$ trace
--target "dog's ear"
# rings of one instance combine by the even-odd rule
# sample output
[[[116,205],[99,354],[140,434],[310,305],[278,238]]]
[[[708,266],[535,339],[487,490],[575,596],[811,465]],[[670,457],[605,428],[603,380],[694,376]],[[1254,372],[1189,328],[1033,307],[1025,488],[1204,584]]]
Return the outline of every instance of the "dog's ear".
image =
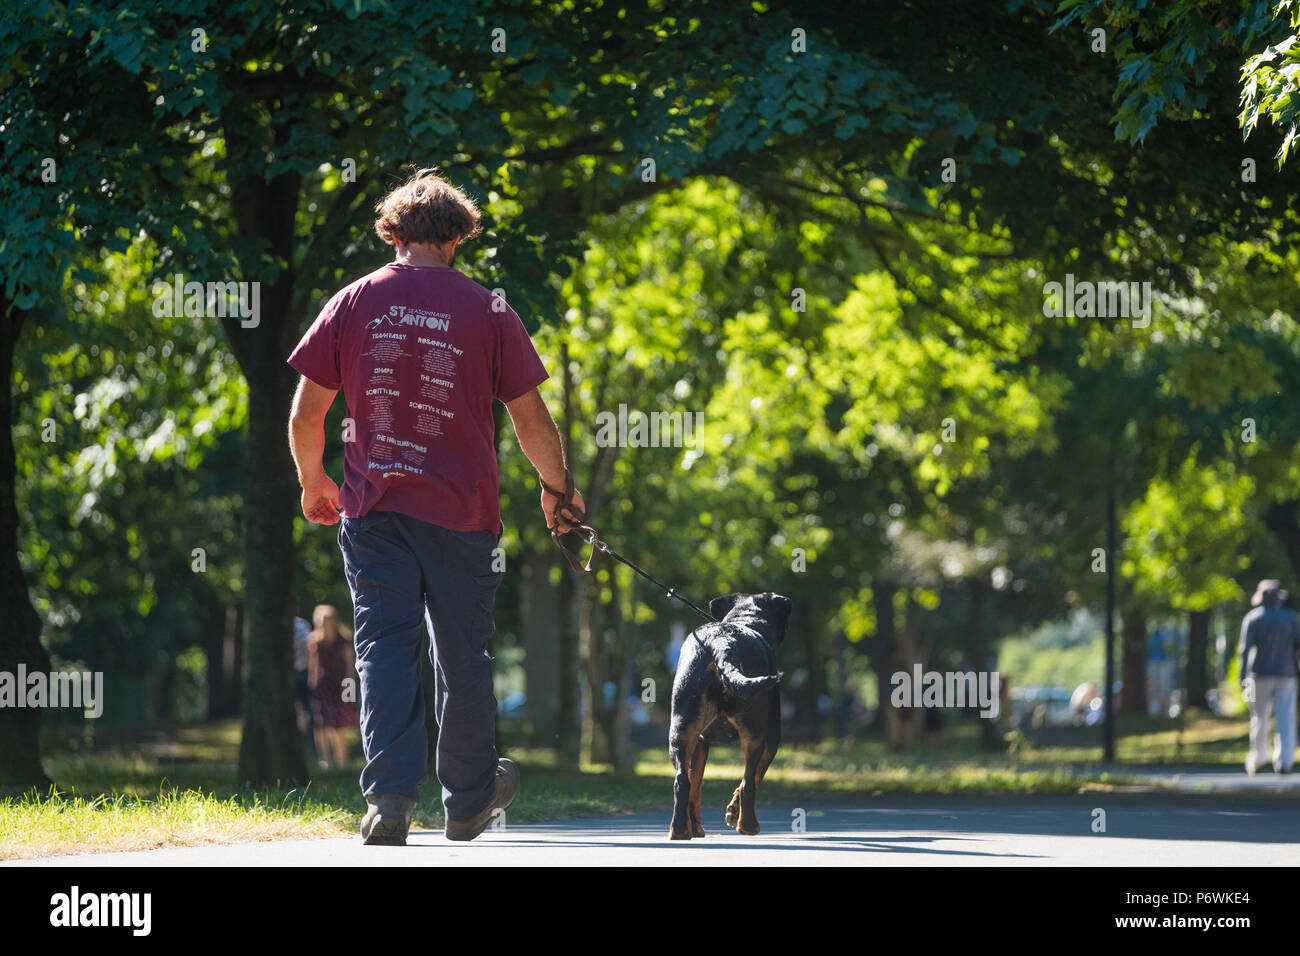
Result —
[[[722,621],[743,595],[739,593],[733,593],[728,595],[714,598],[710,601],[709,610],[711,616],[717,621]]]
[[[790,599],[782,595],[767,591],[762,597],[762,605],[772,626],[773,636],[778,645],[783,641],[787,628],[792,609],[792,603]]]

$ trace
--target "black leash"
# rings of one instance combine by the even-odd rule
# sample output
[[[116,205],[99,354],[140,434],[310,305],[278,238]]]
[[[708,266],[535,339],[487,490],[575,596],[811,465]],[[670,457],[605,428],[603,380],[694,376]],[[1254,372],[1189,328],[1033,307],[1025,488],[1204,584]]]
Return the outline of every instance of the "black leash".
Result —
[[[671,598],[685,604],[710,623],[720,623],[711,614],[612,549],[601,539],[594,528],[581,522],[586,518],[582,509],[573,504],[574,484],[572,477],[566,469],[566,487],[563,493],[551,488],[543,481],[542,488],[561,502],[552,509],[550,534],[554,543],[574,570],[580,573],[591,573],[597,553],[605,553],[663,591]],[[585,565],[562,543],[560,527],[561,520],[570,525],[571,530],[579,534],[592,549]],[[695,629],[691,632],[702,652],[710,659],[707,667],[726,695],[729,686],[723,679],[711,650]],[[566,508],[570,511],[570,516],[562,518],[559,511]],[[769,646],[769,659],[773,655]]]
[[[574,522],[575,517],[580,521],[585,517],[582,511],[573,504],[574,485],[573,476],[565,469],[566,488],[563,492],[550,488],[543,480],[542,489],[561,500],[552,513],[551,538],[572,568],[581,573],[591,573],[596,555],[602,552],[621,563],[665,592],[669,597],[679,601],[692,609],[710,623],[718,623],[710,613],[702,609],[672,588],[664,584],[634,563],[620,555],[599,537],[595,529],[588,525]],[[585,566],[579,560],[562,542],[559,527],[562,517],[559,513],[562,508],[570,509],[572,516],[563,520],[571,525],[571,530],[579,534],[592,549]],[[708,654],[708,649],[699,634],[691,632],[704,651]],[[716,670],[716,665],[711,662],[709,668]]]
[[[634,563],[620,555],[601,539],[593,528],[587,525],[578,525],[572,529],[580,534],[586,543],[593,547],[592,555],[585,568],[577,564],[575,560],[570,560],[571,565],[583,572],[589,572],[596,553],[601,552],[605,553],[615,560],[623,564],[662,590],[671,598],[678,600],[698,613],[707,621],[717,623],[713,616],[670,587],[661,582]],[[561,550],[568,552],[561,545]]]
[[[719,623],[710,613],[703,610],[688,599],[612,549],[600,538],[593,527],[583,524],[572,525],[571,529],[580,535],[593,548],[585,566],[577,558],[561,541],[557,523],[551,530],[551,537],[570,565],[579,573],[591,573],[597,553],[606,553],[665,592],[669,597],[679,601],[694,610],[708,622]],[[726,694],[728,686],[722,679],[711,650],[698,633],[698,628],[690,632],[704,653],[709,658],[708,669]]]
[[[638,567],[605,543],[589,525],[584,524],[576,530],[586,534],[586,540],[593,550],[593,554],[597,551],[602,551],[621,564],[625,564],[640,575],[673,600],[680,601],[708,622],[717,624],[713,614],[696,606],[674,588],[670,588],[652,575]]]

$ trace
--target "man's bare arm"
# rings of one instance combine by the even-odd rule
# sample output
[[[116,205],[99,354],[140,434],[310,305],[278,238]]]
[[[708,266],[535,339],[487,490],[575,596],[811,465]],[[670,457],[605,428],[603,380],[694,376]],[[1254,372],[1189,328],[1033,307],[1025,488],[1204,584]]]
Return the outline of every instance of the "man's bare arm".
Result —
[[[552,417],[538,390],[534,389],[506,404],[522,451],[534,466],[545,485],[562,492],[565,487],[566,464],[558,430]],[[561,499],[542,490],[542,506],[549,528],[554,524],[552,513]],[[581,494],[575,487],[573,502],[578,508],[586,508]],[[571,511],[560,517],[573,519],[571,523],[578,523],[578,515]],[[560,520],[560,531],[569,531],[570,524]]]
[[[338,391],[322,387],[302,375],[294,397],[290,416],[289,443],[303,491],[302,508],[305,517],[315,523],[330,525],[340,521],[339,489],[326,474],[323,467],[325,417]]]

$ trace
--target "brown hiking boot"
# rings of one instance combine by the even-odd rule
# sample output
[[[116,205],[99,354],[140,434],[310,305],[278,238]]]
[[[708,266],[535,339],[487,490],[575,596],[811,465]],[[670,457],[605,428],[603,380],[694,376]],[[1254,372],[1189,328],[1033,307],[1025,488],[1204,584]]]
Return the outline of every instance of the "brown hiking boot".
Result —
[[[494,796],[486,808],[473,818],[462,821],[447,819],[445,829],[445,838],[455,841],[469,841],[474,839],[485,830],[492,821],[496,812],[506,810],[515,800],[519,792],[520,776],[516,763],[507,758],[499,758],[496,775]]]
[[[369,804],[367,812],[361,823],[360,831],[365,845],[405,846],[415,801],[398,795],[375,795],[366,797]]]

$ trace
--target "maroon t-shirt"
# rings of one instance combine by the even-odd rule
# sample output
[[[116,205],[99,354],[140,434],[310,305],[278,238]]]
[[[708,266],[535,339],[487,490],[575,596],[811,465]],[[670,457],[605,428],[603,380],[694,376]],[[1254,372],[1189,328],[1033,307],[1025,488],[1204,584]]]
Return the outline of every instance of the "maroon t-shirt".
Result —
[[[331,298],[287,361],[294,369],[325,389],[343,389],[349,417],[355,422],[355,440],[345,442],[345,471],[340,500],[344,517],[360,517],[372,510],[396,511],[455,531],[501,530],[498,467],[494,442],[493,399],[509,402],[545,382],[547,373],[519,317],[503,300],[453,268],[391,263],[343,288]]]

